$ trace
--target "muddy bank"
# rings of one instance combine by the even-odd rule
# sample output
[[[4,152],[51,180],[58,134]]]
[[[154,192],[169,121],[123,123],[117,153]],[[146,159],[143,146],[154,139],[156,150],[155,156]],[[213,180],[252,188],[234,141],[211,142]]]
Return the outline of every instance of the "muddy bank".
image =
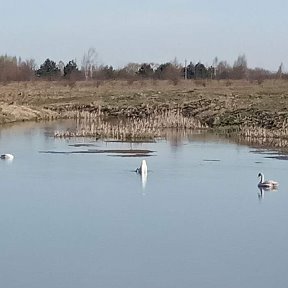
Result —
[[[152,114],[176,110],[185,117],[198,119],[205,126],[212,128],[224,128],[240,130],[253,127],[279,131],[279,136],[288,127],[288,83],[284,81],[266,81],[262,85],[246,82],[230,82],[229,87],[226,82],[208,81],[205,86],[199,86],[195,81],[182,81],[176,86],[164,81],[154,82],[149,81],[129,84],[124,81],[120,82],[110,81],[97,86],[92,83],[80,82],[72,86],[65,83],[54,82],[12,83],[5,85],[0,85],[0,124],[19,121],[72,118],[79,112],[87,111],[93,113],[102,113],[108,116],[130,118],[145,118]]]
[[[84,112],[97,113],[101,112],[108,117],[133,118],[146,118],[156,113],[162,114],[163,112],[170,111],[179,111],[184,117],[197,119],[205,126],[212,128],[233,128],[245,126],[250,127],[258,127],[270,129],[280,129],[288,127],[288,111],[263,111],[256,108],[249,108],[251,107],[237,109],[237,108],[232,109],[224,106],[216,100],[210,102],[204,99],[201,101],[193,101],[181,105],[177,104],[170,104],[160,103],[156,105],[140,105],[132,107],[128,106],[120,107],[122,106],[96,106],[92,104],[84,105],[69,105],[54,107],[46,107],[45,111],[50,111],[52,115],[57,115],[57,117],[72,117],[72,115],[77,115],[77,112]]]

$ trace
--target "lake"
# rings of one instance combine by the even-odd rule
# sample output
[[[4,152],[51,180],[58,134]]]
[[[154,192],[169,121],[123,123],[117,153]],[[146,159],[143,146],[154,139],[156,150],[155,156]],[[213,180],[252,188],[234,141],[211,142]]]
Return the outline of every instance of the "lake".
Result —
[[[246,146],[237,145],[231,141],[206,133],[190,133],[185,136],[175,133],[167,140],[160,140],[154,143],[121,143],[87,139],[54,139],[53,130],[74,125],[67,121],[46,123],[26,123],[0,129],[0,153],[12,153],[15,157],[13,161],[0,161],[1,182],[0,203],[0,286],[7,288],[74,288],[78,287],[121,288],[168,288],[215,287],[224,288],[287,287],[288,275],[286,271],[288,263],[288,190],[288,162],[268,157],[271,151],[259,150]],[[152,150],[148,157],[125,157],[120,153],[83,153],[88,150],[132,149]],[[280,182],[279,191],[260,193],[257,187],[258,180],[257,176],[260,171],[267,177]],[[144,158],[148,166],[148,178],[144,179],[134,172]]]

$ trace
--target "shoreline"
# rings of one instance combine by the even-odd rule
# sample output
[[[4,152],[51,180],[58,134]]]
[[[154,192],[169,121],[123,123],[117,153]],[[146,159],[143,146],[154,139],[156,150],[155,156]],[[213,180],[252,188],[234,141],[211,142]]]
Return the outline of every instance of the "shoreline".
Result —
[[[261,85],[245,81],[199,81],[187,80],[180,81],[178,85],[174,85],[168,81],[158,81],[144,80],[131,83],[126,81],[86,82],[46,82],[42,81],[28,82],[15,82],[0,86],[0,124],[27,121],[34,121],[75,118],[79,112],[96,113],[102,113],[108,117],[117,117],[129,119],[141,119],[146,118],[153,114],[160,114],[166,111],[176,111],[186,118],[195,119],[205,127],[218,130],[237,132],[242,136],[247,138],[263,138],[288,140],[288,81],[282,80],[266,80]]]

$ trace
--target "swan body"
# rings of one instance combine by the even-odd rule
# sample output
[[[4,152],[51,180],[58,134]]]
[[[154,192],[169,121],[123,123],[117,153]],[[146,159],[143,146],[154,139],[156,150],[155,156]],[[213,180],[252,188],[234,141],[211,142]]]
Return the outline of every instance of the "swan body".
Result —
[[[0,157],[1,159],[12,160],[14,159],[14,156],[11,154],[2,154]]]
[[[277,188],[278,184],[279,183],[273,180],[268,180],[264,181],[264,174],[259,172],[258,177],[260,177],[260,182],[259,180],[258,187],[260,188],[273,189]]]
[[[140,167],[136,169],[136,172],[142,175],[147,175],[147,167],[146,160],[142,160],[141,165]]]

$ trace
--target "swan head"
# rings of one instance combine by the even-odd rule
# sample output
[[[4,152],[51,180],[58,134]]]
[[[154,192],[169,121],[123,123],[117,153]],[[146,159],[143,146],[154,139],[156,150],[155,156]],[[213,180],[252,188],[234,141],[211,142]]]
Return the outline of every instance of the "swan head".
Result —
[[[259,179],[259,177],[263,177],[263,173],[259,172],[258,177]]]

